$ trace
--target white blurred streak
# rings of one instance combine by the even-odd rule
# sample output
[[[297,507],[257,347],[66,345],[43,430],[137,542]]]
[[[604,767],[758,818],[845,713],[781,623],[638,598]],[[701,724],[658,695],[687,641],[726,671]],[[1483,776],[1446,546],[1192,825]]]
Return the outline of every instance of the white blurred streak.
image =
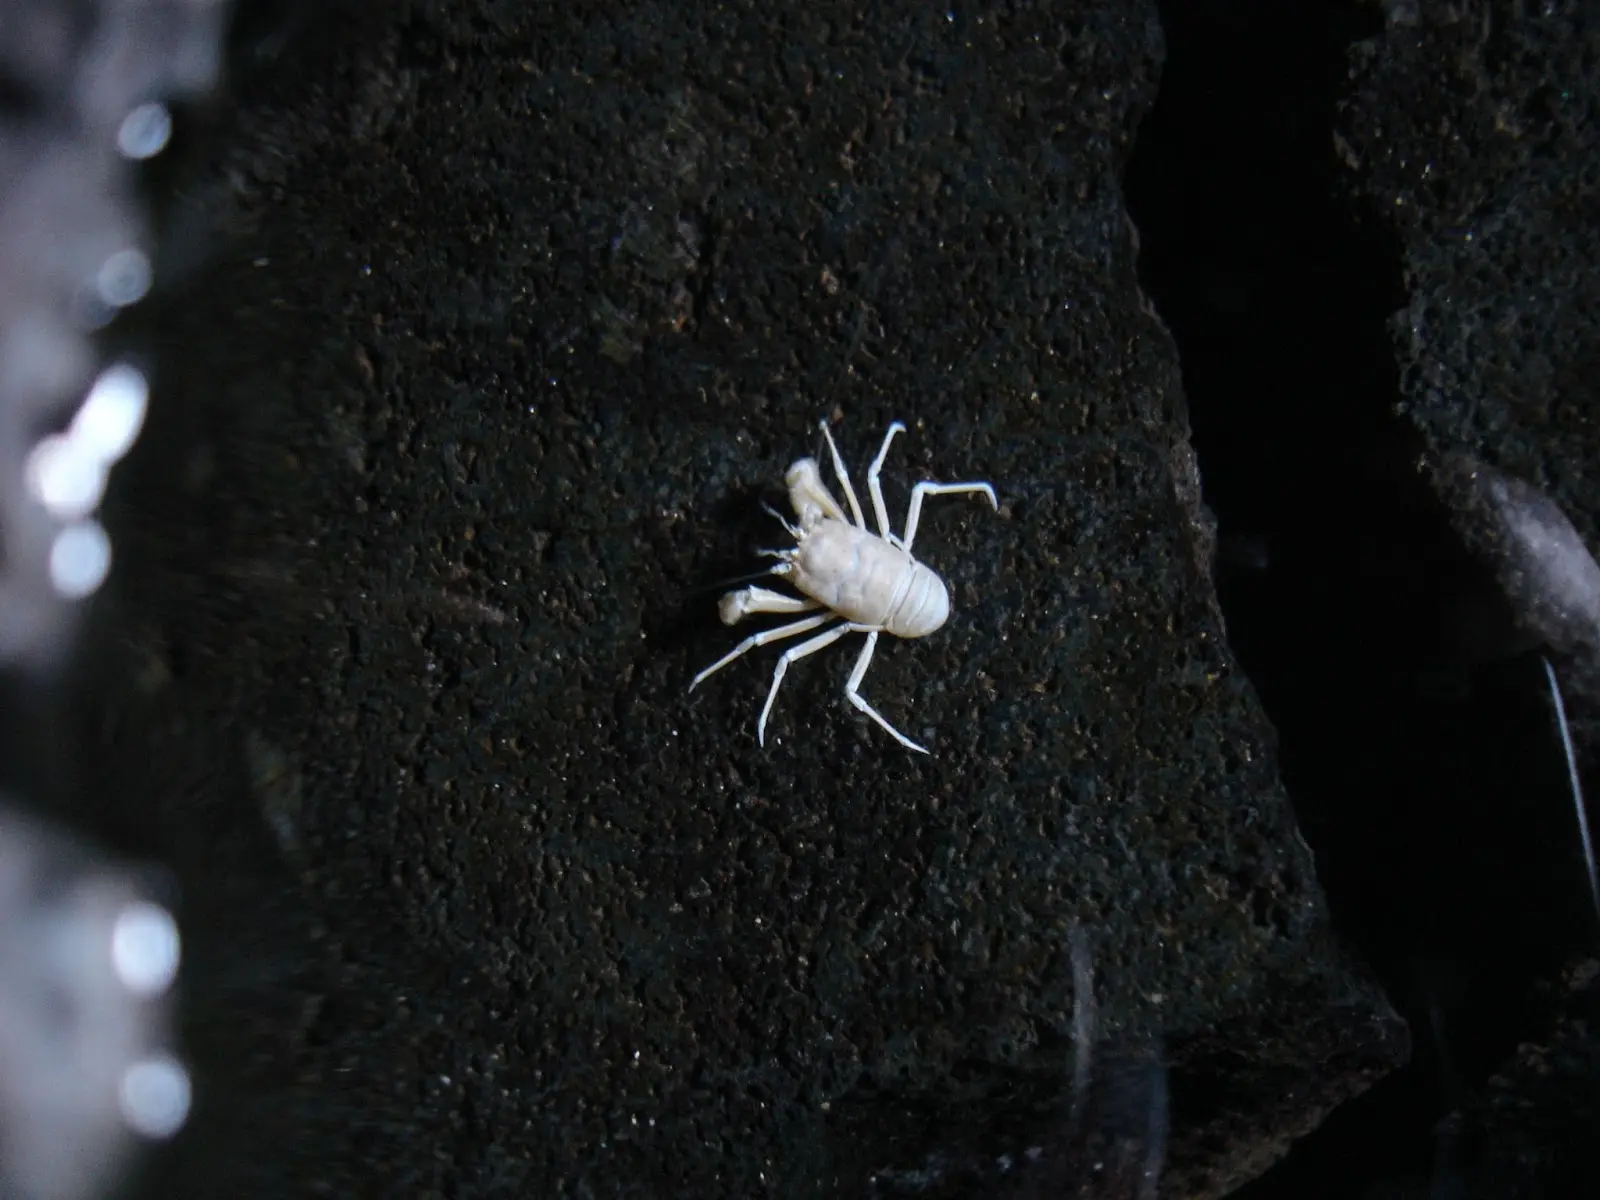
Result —
[[[1087,936],[1081,927],[1075,925],[1069,935],[1069,949],[1073,980],[1073,1031],[1074,1053],[1072,1112],[1075,1121],[1081,1116],[1088,1098],[1092,1075],[1095,1028],[1095,1004],[1093,990],[1093,967]]]
[[[89,518],[102,500],[111,466],[130,449],[143,424],[148,404],[148,384],[142,373],[128,365],[114,365],[102,373],[90,389],[66,433],[48,435],[34,445],[25,462],[24,475],[28,491],[55,521],[64,523],[51,537],[48,562],[50,583],[58,595],[71,601],[85,598],[100,587],[111,567],[111,546],[103,527]]]
[[[176,966],[176,927],[166,936],[157,927],[172,918],[136,890],[129,878],[52,831],[0,807],[0,1146],[0,1196],[44,1200],[87,1200],[104,1194],[108,1182],[123,1167],[139,1136],[168,1136],[180,1126],[190,1104],[188,1077],[169,1051],[169,991],[143,995],[129,986],[125,970],[130,954],[149,982]]]
[[[71,424],[70,435],[83,453],[109,466],[125,455],[132,446],[143,424],[148,403],[148,384],[143,374],[131,365],[119,364],[108,368],[96,381]]]
[[[1165,1153],[1170,1129],[1170,1115],[1167,1071],[1157,1065],[1150,1071],[1150,1094],[1146,1143],[1146,1155],[1141,1174],[1139,1194],[1142,1200],[1156,1200],[1160,1193],[1160,1184],[1164,1168]]]
[[[154,284],[153,241],[135,166],[171,145],[176,102],[212,89],[221,69],[229,6],[226,0],[92,0],[83,4],[0,2],[0,75],[26,103],[2,105],[5,156],[0,176],[0,451],[12,465],[0,480],[0,662],[49,671],[67,651],[79,615],[73,602],[97,586],[95,564],[110,565],[97,527],[60,529],[92,515],[106,469],[124,449],[77,453],[55,443],[33,455],[41,433],[60,434],[54,423],[64,405],[88,388],[99,353],[91,336],[122,310],[144,297]],[[22,464],[31,463],[32,479],[23,479]]]
[[[173,137],[170,103],[211,87],[220,66],[227,5],[219,0],[135,0],[9,5],[0,0],[0,48],[7,101],[3,108],[5,167],[0,172],[0,454],[9,465],[0,480],[0,664],[47,673],[70,650],[78,600],[98,587],[111,563],[109,538],[94,518],[112,465],[128,451],[144,420],[149,388],[138,370],[115,366],[95,377],[101,355],[90,334],[153,286],[152,241],[131,161],[161,153]],[[57,832],[0,804],[0,1197],[4,1200],[90,1200],[110,1194],[141,1137],[170,1137],[184,1122],[192,1100],[189,1076],[170,1052],[170,1013],[180,952],[176,923],[122,872]],[[69,429],[59,427],[65,407],[86,397]]]
[[[1559,731],[1567,764],[1570,790],[1574,805],[1588,876],[1592,906],[1600,917],[1600,874],[1597,869],[1590,830],[1578,769],[1575,750],[1571,737],[1563,699],[1553,668],[1547,657],[1543,663],[1553,702]]]

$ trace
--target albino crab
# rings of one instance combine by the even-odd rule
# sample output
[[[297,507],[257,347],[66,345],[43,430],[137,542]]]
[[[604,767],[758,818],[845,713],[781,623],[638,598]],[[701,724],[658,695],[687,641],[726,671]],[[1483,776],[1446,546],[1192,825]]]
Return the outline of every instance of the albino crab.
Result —
[[[718,607],[721,620],[730,627],[751,613],[814,614],[751,636],[694,678],[689,690],[751,649],[839,622],[782,654],[758,722],[758,740],[763,746],[766,723],[790,663],[818,651],[854,631],[868,636],[844,689],[847,700],[908,748],[926,754],[927,750],[898,731],[858,693],[872,659],[880,632],[907,639],[926,636],[944,625],[950,613],[949,590],[938,574],[911,554],[924,499],[931,494],[982,493],[998,511],[995,489],[987,482],[950,483],[920,482],[913,489],[903,538],[891,532],[879,477],[892,440],[906,428],[898,421],[892,423],[867,473],[867,485],[879,532],[870,532],[826,420],[820,422],[836,477],[849,506],[853,524],[823,483],[817,460],[807,457],[794,462],[784,477],[798,525],[773,512],[797,542],[793,549],[762,551],[779,560],[769,573],[788,579],[803,595],[796,598],[754,585],[724,595]]]

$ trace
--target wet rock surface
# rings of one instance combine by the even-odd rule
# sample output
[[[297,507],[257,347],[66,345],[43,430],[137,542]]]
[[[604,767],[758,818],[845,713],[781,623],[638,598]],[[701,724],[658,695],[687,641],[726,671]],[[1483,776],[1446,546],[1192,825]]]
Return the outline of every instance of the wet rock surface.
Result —
[[[1334,951],[1310,856],[1278,780],[1273,733],[1223,641],[1173,345],[1139,293],[1119,177],[1160,68],[1156,14],[1119,5],[789,13],[700,5],[557,10],[416,4],[344,21],[245,90],[226,168],[186,200],[223,221],[226,240],[147,329],[163,363],[149,431],[111,516],[121,560],[93,659],[94,824],[118,845],[169,862],[182,885],[192,971],[187,1000],[201,1105],[151,1185],[256,1194],[959,1194],[968,1187],[1136,1189],[1163,1155],[1174,1194],[1222,1195],[1406,1054],[1404,1026]],[[827,415],[859,473],[892,418],[909,423],[884,472],[893,514],[918,478],[993,480],[1002,510],[958,499],[929,503],[917,549],[950,583],[956,615],[934,638],[881,646],[864,693],[933,756],[910,756],[841,701],[849,650],[796,664],[761,750],[753,732],[775,653],[753,655],[686,697],[687,680],[731,646],[707,584],[750,568],[782,532],[759,511]],[[1132,1146],[1123,1179],[1101,1187],[1099,1137]]]

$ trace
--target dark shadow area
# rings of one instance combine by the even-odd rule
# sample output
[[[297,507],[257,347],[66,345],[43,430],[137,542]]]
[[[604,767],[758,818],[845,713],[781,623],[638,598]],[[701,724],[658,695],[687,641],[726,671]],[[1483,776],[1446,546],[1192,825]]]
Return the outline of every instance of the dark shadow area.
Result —
[[[1400,384],[1386,322],[1405,301],[1398,243],[1345,199],[1334,133],[1348,47],[1382,32],[1382,10],[1366,5],[1161,4],[1169,57],[1159,99],[1143,127],[1126,179],[1127,200],[1142,241],[1141,279],[1178,344],[1206,500],[1220,521],[1218,585],[1231,643],[1280,734],[1281,766],[1342,936],[1376,971],[1416,1037],[1415,1062],[1342,1111],[1243,1196],[1355,1195],[1379,1183],[1422,1183],[1453,1170],[1431,1133],[1434,1122],[1510,1054],[1533,1020],[1529,993],[1592,928],[1564,766],[1540,663],[1513,635],[1503,604],[1456,540],[1416,465],[1420,445],[1394,409]]]

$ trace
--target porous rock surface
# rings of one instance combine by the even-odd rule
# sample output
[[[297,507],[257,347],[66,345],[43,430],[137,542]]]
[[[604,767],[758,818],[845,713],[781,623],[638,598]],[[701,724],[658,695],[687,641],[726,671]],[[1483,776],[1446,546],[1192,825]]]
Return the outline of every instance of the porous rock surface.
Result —
[[[1160,73],[1155,11],[1116,3],[968,6],[409,4],[342,18],[243,85],[219,167],[179,199],[223,228],[147,331],[160,362],[152,426],[111,513],[121,564],[104,607],[93,735],[102,833],[173,868],[189,941],[188,1029],[200,1100],[191,1132],[155,1170],[157,1188],[262,1195],[935,1195],[970,1187],[1096,1189],[1109,1157],[1073,1154],[1083,1122],[1165,1164],[1170,1194],[1220,1196],[1405,1055],[1404,1028],[1333,950],[1311,860],[1277,779],[1272,731],[1224,645],[1173,346],[1139,294],[1119,175]],[[795,665],[761,749],[753,732],[776,652],[753,655],[686,696],[687,681],[737,636],[715,622],[715,587],[783,535],[759,508],[827,415],[859,472],[892,418],[909,422],[884,475],[895,515],[917,478],[993,480],[1002,511],[965,498],[930,502],[917,550],[949,580],[956,613],[936,637],[881,647],[864,693],[933,755],[911,756],[841,701],[849,645]],[[1116,1061],[1150,1064],[1090,1115],[1074,1110]]]

